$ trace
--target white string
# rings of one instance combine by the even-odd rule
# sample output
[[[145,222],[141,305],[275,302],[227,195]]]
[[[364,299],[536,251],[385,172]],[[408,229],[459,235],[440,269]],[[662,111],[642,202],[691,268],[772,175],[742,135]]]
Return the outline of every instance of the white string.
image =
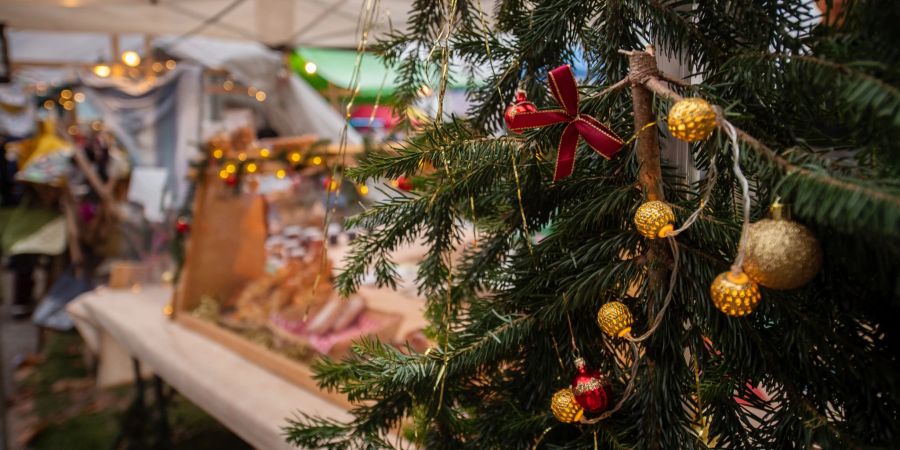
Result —
[[[714,152],[709,163],[709,172],[708,181],[698,207],[692,213],[684,222],[681,227],[666,234],[666,237],[674,237],[688,229],[699,217],[709,200],[718,176],[718,170],[716,164],[716,156]]]
[[[666,310],[671,302],[679,270],[679,262],[680,256],[677,241],[671,236],[666,236],[673,254],[673,267],[670,275],[669,286],[660,311],[656,315],[653,322],[648,330],[642,335],[638,337],[633,337],[628,333],[624,338],[633,343],[641,342],[649,338],[655,331],[661,323]]]
[[[744,260],[748,227],[750,218],[751,198],[749,192],[749,184],[740,167],[740,148],[735,127],[723,118],[720,121],[726,133],[729,137],[732,143],[733,153],[733,171],[741,186],[743,198],[743,219],[737,255],[731,267],[731,270],[734,274],[740,272]]]
[[[633,393],[638,368],[641,357],[639,349],[635,343],[631,342],[633,364],[632,365],[630,373],[629,381],[622,396],[614,407],[602,413],[601,415],[591,419],[587,419],[583,417],[580,421],[584,424],[594,424],[609,417],[620,409],[630,398]]]

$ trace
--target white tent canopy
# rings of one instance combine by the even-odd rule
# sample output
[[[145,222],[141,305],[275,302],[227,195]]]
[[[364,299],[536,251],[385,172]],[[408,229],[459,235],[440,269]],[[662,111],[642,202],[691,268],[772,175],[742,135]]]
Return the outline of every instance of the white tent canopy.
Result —
[[[266,45],[309,46],[356,48],[358,19],[364,8],[376,6],[379,12],[372,31],[376,35],[388,31],[388,14],[395,27],[406,23],[412,0],[264,0],[0,0],[0,20],[14,30],[36,30],[158,35],[202,35],[259,42]]]

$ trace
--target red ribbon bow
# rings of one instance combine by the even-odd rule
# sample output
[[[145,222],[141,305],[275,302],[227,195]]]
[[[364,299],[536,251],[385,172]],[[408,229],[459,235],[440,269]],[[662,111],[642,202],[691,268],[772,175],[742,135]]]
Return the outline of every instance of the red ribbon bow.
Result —
[[[580,114],[577,85],[572,71],[569,65],[564,65],[549,71],[549,78],[552,94],[563,109],[554,109],[531,112],[519,112],[510,118],[509,128],[514,131],[538,128],[560,123],[568,123],[559,140],[557,161],[554,176],[554,181],[567,177],[572,173],[578,141],[581,137],[596,152],[608,160],[622,148],[624,142],[613,131],[592,117]]]

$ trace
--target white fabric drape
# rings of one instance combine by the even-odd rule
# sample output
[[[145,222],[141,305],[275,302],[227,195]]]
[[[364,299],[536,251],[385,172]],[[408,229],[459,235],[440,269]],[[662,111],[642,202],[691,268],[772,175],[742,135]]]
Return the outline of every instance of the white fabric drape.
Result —
[[[203,97],[201,86],[202,68],[192,64],[181,64],[174,70],[156,79],[137,82],[122,78],[101,78],[87,72],[80,74],[81,81],[92,104],[100,112],[106,126],[124,146],[137,166],[163,167],[168,170],[167,193],[179,202],[184,192],[189,158],[197,152],[200,141],[199,131],[200,107]]]

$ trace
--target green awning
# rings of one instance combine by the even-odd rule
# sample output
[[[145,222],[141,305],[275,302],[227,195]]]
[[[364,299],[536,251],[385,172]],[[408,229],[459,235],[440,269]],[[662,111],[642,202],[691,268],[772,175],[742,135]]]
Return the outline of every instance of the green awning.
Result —
[[[343,89],[350,89],[354,69],[357,59],[357,52],[353,50],[346,50],[311,48],[298,48],[291,57],[292,68],[318,90],[325,90],[330,84]],[[380,90],[382,101],[387,101],[394,92],[400,81],[396,68],[385,66],[382,60],[373,54],[369,53],[364,53],[361,58],[359,82],[359,92],[356,100],[361,103],[373,103]],[[465,77],[460,75],[450,77],[453,81],[449,87],[454,88],[463,88],[466,82]],[[306,70],[307,63],[315,63],[315,72],[311,74]]]

